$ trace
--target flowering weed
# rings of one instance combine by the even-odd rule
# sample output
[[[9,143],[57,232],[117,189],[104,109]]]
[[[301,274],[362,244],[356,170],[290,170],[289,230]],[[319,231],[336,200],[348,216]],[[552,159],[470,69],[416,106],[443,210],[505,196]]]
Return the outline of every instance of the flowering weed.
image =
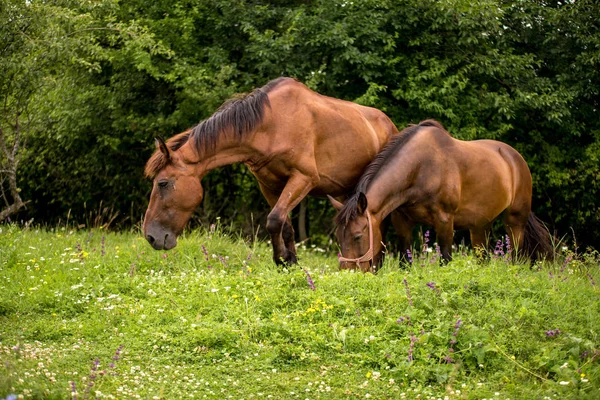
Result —
[[[167,253],[152,251],[143,238],[133,234],[94,231],[21,229],[8,225],[0,236],[0,399],[12,398],[209,398],[337,399],[358,398],[600,398],[600,352],[596,280],[600,277],[597,253],[575,254],[541,269],[506,261],[507,243],[503,241],[503,256],[482,264],[473,254],[459,250],[445,267],[430,261],[440,259],[428,236],[423,254],[412,254],[413,263],[398,267],[399,260],[389,256],[377,275],[338,270],[335,256],[310,245],[298,247],[302,267],[279,268],[273,264],[270,246],[227,237],[218,226],[207,232],[186,232],[175,249]]]

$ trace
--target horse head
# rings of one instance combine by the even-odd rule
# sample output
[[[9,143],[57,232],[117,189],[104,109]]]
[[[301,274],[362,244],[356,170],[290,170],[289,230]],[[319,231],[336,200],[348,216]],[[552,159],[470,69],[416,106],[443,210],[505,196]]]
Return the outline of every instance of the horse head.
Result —
[[[187,222],[196,208],[203,199],[203,190],[195,164],[188,161],[181,149],[175,151],[166,144],[161,138],[156,138],[156,144],[157,150],[147,163],[146,174],[154,177],[152,191],[149,204],[145,216],[143,226],[144,236],[155,250],[168,250],[174,248],[177,244],[177,238],[182,232]]]
[[[382,254],[382,236],[379,221],[371,217],[369,212],[367,199],[364,193],[361,192],[351,197],[344,205],[330,196],[328,196],[331,203],[338,210],[336,236],[341,248],[340,263],[340,269],[354,269],[358,267],[363,272],[372,272],[381,260]]]

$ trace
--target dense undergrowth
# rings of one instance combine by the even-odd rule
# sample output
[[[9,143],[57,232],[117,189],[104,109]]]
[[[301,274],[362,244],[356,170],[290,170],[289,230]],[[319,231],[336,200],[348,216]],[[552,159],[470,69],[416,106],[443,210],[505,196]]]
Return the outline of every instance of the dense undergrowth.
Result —
[[[186,398],[245,399],[249,398],[300,399],[371,398],[380,399],[419,398],[511,399],[598,398],[600,394],[600,346],[599,257],[595,251],[580,253],[564,248],[556,263],[538,264],[514,263],[499,250],[483,261],[461,248],[449,264],[440,267],[435,250],[413,251],[413,263],[400,268],[397,259],[389,256],[377,275],[338,271],[334,252],[308,246],[299,248],[300,265],[283,269],[272,264],[270,247],[265,243],[250,243],[217,230],[188,233],[170,253],[153,251],[138,233],[111,233],[100,230],[36,229],[2,225],[0,237],[0,398]]]

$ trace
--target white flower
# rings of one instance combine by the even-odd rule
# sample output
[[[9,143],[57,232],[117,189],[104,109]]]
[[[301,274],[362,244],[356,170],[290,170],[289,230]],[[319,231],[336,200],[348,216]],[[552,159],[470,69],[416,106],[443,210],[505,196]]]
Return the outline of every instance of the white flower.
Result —
[[[560,381],[559,384],[564,386],[569,385],[569,382],[567,381]]]

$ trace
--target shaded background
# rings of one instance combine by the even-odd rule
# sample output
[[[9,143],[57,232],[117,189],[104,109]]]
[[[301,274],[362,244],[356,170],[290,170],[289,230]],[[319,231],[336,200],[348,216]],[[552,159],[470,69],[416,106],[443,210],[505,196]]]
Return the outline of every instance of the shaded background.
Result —
[[[579,245],[600,246],[600,119],[598,115],[600,79],[600,3],[593,1],[473,1],[461,0],[289,1],[159,0],[98,1],[83,5],[76,1],[33,2],[0,0],[0,84],[3,107],[0,125],[9,140],[17,133],[14,121],[26,117],[29,124],[22,134],[18,180],[22,198],[31,202],[13,218],[51,226],[59,222],[123,228],[139,225],[148,201],[152,183],[143,177],[143,166],[154,149],[154,136],[170,137],[210,116],[222,102],[237,93],[247,92],[279,76],[293,76],[320,93],[382,109],[401,128],[430,117],[439,120],[455,137],[463,139],[489,138],[504,141],[520,151],[530,166],[534,180],[533,211],[561,236],[575,237]],[[202,181],[207,195],[191,223],[209,225],[219,217],[221,224],[251,236],[264,222],[269,209],[250,173],[240,164],[213,171]],[[310,199],[306,204],[310,238],[321,245],[329,240],[333,210],[324,199]]]

